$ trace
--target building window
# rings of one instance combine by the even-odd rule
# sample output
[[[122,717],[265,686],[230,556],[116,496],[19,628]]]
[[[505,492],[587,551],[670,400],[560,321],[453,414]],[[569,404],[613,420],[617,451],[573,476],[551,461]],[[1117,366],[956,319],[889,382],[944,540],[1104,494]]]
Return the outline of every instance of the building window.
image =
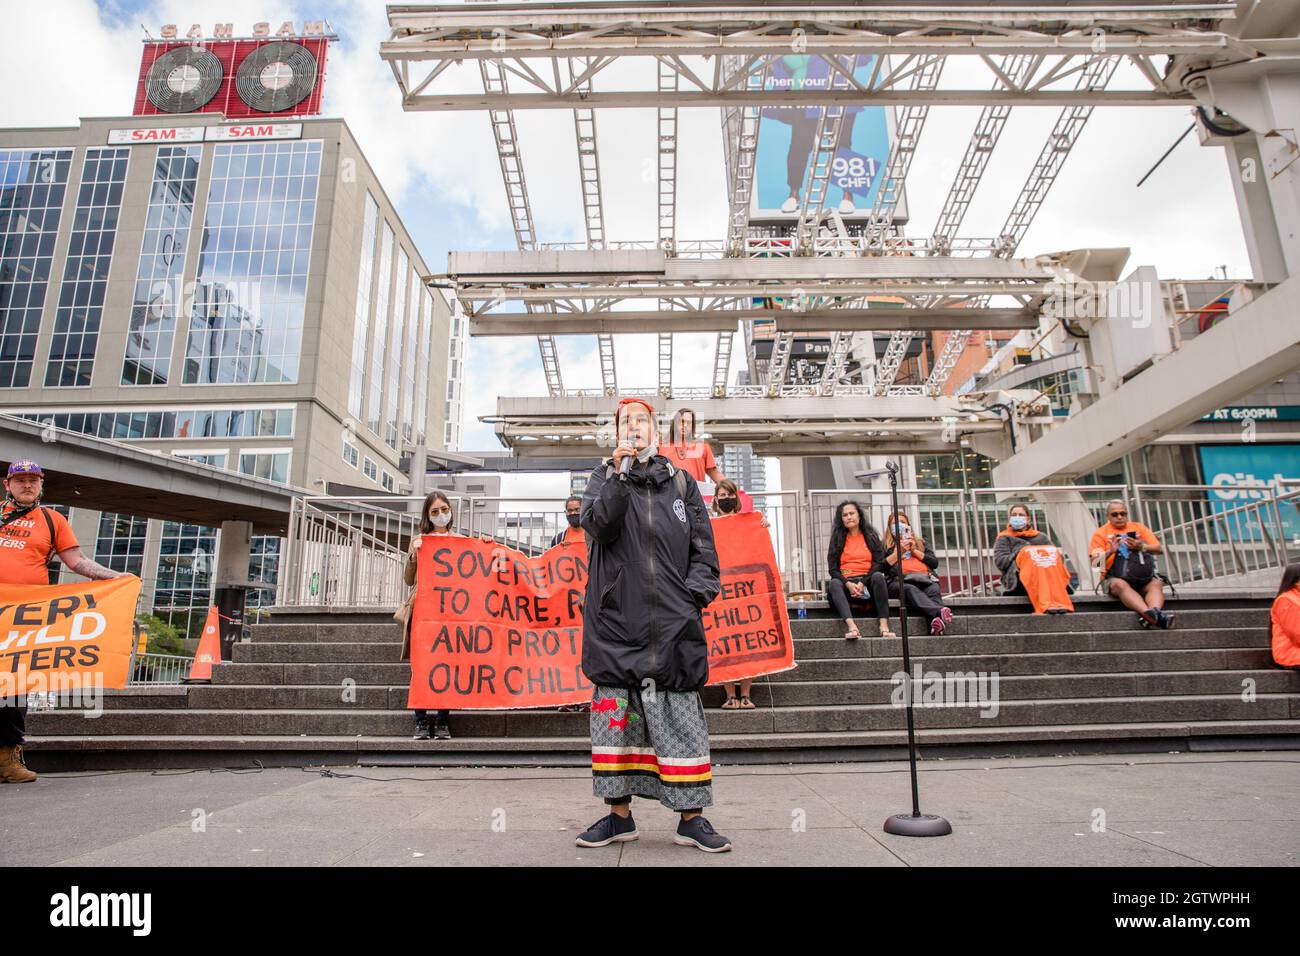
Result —
[[[392,332],[391,343],[387,350],[387,366],[383,381],[384,403],[384,440],[389,447],[396,449],[398,434],[398,415],[401,384],[401,363],[405,329],[407,278],[409,267],[408,255],[404,249],[399,248],[395,277]]]
[[[385,470],[382,474],[381,484],[384,489],[389,492],[395,492],[395,480],[392,474]]]
[[[100,563],[116,571],[132,574],[138,577],[142,575],[148,519],[133,516],[105,512],[101,513],[94,558]]]
[[[182,284],[201,155],[200,146],[165,146],[158,149],[138,269],[129,331],[126,344],[121,381],[123,385],[158,385],[167,383],[179,310],[184,299]]]
[[[224,450],[208,451],[175,451],[171,452],[175,457],[218,468],[226,469],[228,453]]]
[[[249,581],[259,585],[250,589],[247,594],[246,607],[269,607],[275,604],[275,590],[278,579],[278,570],[282,544],[282,539],[274,536],[253,536],[250,543]]]
[[[223,409],[142,410],[122,410],[111,412],[63,412],[52,414],[30,411],[14,411],[17,417],[80,433],[118,440],[147,439],[179,439],[224,437],[293,437],[294,410],[290,408],[227,408]]]
[[[359,422],[363,414],[363,402],[368,343],[371,284],[373,273],[378,210],[375,199],[367,192],[365,203],[360,256],[358,287],[355,310],[353,347],[349,386],[348,405],[349,414]]]
[[[122,148],[90,148],[86,152],[45,377],[45,387],[77,387],[90,385],[118,220],[130,149]]]
[[[375,462],[367,456],[363,461],[363,472],[366,478],[374,481],[378,481],[378,468]]]
[[[321,141],[220,144],[215,149],[186,351],[184,377],[185,384],[296,382],[307,291],[308,273],[315,217],[321,148]]]
[[[288,483],[289,479],[291,453],[290,449],[259,449],[255,450],[241,450],[239,457],[239,469],[240,473],[281,483]]]
[[[414,433],[413,429],[416,371],[418,360],[419,318],[422,288],[418,272],[412,270],[410,277],[409,300],[409,312],[405,327],[404,359],[400,366],[402,378],[401,389],[402,394],[401,403],[402,432],[404,440],[408,442],[413,440]]]
[[[392,278],[392,266],[394,235],[392,228],[384,221],[382,230],[378,277],[375,298],[374,325],[374,336],[367,403],[367,423],[371,432],[380,437],[383,406],[384,369],[388,345],[389,311],[390,303],[389,288]]]
[[[199,637],[211,600],[212,580],[218,536],[214,529],[174,522],[164,522],[160,536],[158,569],[154,602],[156,614],[184,630],[189,637]]]
[[[342,441],[342,454],[343,460],[353,468],[358,468],[359,454],[357,446],[351,443],[345,435]]]
[[[53,255],[73,153],[71,149],[57,150],[0,150],[0,388],[29,386],[40,324],[51,273]]]
[[[425,443],[428,414],[428,394],[432,314],[433,305],[431,292],[425,288],[422,295],[419,348],[419,357],[417,367],[417,387],[415,401],[415,441],[419,444]]]

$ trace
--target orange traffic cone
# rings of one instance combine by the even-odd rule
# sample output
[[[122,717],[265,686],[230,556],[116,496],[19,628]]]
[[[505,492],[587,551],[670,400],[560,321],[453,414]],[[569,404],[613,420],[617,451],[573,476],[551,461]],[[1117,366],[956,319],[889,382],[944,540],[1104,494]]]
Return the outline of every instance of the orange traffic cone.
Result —
[[[212,664],[222,662],[219,628],[219,618],[216,606],[210,606],[197,651],[188,677],[186,682],[211,682]]]

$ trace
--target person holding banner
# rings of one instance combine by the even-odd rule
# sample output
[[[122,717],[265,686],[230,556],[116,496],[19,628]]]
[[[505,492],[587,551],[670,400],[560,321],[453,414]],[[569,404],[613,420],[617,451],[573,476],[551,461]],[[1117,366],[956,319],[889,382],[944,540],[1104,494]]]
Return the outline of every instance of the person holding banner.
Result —
[[[723,478],[716,485],[710,510],[710,517],[715,518],[739,513],[741,504],[738,486],[731,479]],[[756,709],[751,697],[752,679],[745,679],[735,683],[723,683],[726,698],[720,709]],[[762,516],[761,525],[765,528],[769,526],[766,516]]]
[[[561,544],[574,544],[586,548],[586,538],[580,524],[582,497],[575,495],[566,499],[565,508],[567,527],[556,533],[550,542],[549,547],[555,547]]]
[[[413,535],[408,550],[408,558],[404,570],[404,579],[407,586],[414,587],[417,581],[417,553],[422,544],[422,535],[441,535],[456,536],[451,529],[454,522],[454,512],[448,497],[440,491],[432,491],[424,500],[418,535]],[[449,724],[449,710],[441,709],[434,712],[433,738],[440,740],[452,739]],[[411,607],[414,597],[414,592],[404,608],[403,640],[400,661],[410,661],[410,639]],[[415,708],[413,712],[415,721],[414,740],[430,740],[429,718],[427,710]],[[494,538],[485,535],[480,538],[487,543],[492,543]]]
[[[826,587],[827,599],[846,627],[845,640],[856,640],[862,637],[853,616],[851,603],[865,604],[878,617],[880,637],[895,637],[889,626],[888,596],[883,549],[879,535],[865,518],[865,512],[857,502],[845,500],[838,505],[833,522],[828,551],[828,570],[830,576]]]
[[[884,560],[888,568],[890,596],[906,600],[910,609],[926,616],[931,636],[942,635],[953,618],[952,611],[943,604],[936,572],[938,564],[937,556],[914,531],[906,514],[900,511],[888,517],[884,545]],[[902,559],[900,568],[895,536],[901,540]]]
[[[10,463],[4,485],[6,495],[0,509],[0,584],[50,585],[47,565],[55,554],[71,571],[93,580],[113,579],[126,575],[102,566],[84,555],[66,518],[56,511],[40,506],[44,476],[41,466],[32,460],[21,460]],[[25,739],[25,707],[17,698],[0,704],[0,783],[19,783],[35,781],[38,776],[26,767],[22,757],[22,749]]]
[[[1071,572],[1061,550],[1054,546],[1050,538],[1031,525],[1029,508],[1022,503],[1010,507],[1007,527],[999,533],[994,548],[993,561],[1001,573],[1001,587],[1004,595],[1024,595],[1029,597],[1036,614],[1060,614],[1074,612],[1074,606],[1069,596]]]
[[[620,400],[613,417],[619,444],[612,458],[593,469],[584,495],[581,522],[589,541],[589,573],[583,608],[582,671],[595,686],[590,721],[594,794],[604,800],[611,810],[575,840],[579,847],[601,847],[638,838],[630,806],[633,795],[656,800],[681,815],[673,842],[713,853],[731,850],[731,841],[717,833],[700,811],[713,803],[708,730],[699,692],[709,677],[708,651],[701,612],[721,591],[720,568],[710,524],[697,483],[658,451],[654,408],[643,398]]]

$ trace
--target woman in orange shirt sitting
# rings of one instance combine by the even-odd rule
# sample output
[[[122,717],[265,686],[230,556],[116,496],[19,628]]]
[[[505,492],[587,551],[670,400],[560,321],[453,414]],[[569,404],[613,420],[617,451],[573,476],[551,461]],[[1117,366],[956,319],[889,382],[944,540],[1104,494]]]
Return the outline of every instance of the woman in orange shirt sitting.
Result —
[[[941,592],[935,574],[938,564],[937,556],[913,530],[912,524],[905,513],[898,512],[888,518],[884,540],[884,560],[888,569],[890,596],[906,600],[909,608],[924,615],[928,621],[930,635],[941,635],[953,618],[952,611],[943,604]],[[902,560],[900,573],[895,535],[901,542]]]
[[[856,501],[843,501],[837,507],[828,552],[828,566],[830,577],[826,589],[828,600],[838,616],[846,625],[845,639],[856,641],[861,635],[853,618],[850,602],[867,602],[878,618],[881,637],[894,637],[889,627],[887,587],[885,580],[882,548],[879,536],[865,519],[865,512]]]
[[[995,543],[993,560],[1001,575],[1002,594],[1028,596],[1036,613],[1058,614],[1071,612],[1075,609],[1069,596],[1071,573],[1063,552],[1053,544],[1050,538],[1033,526],[1028,507],[1022,503],[1010,507],[1007,527],[999,533]]]
[[[1300,563],[1292,563],[1285,568],[1277,596],[1271,608],[1271,638],[1273,659],[1278,666],[1300,670]]]

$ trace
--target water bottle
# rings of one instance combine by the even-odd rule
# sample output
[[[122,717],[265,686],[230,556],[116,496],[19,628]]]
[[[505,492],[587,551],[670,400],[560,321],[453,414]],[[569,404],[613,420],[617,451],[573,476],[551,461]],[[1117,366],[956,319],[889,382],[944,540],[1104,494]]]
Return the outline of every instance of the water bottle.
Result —
[[[806,619],[807,615],[806,602],[805,598],[801,596],[798,602],[797,609],[797,615],[798,619]]]

